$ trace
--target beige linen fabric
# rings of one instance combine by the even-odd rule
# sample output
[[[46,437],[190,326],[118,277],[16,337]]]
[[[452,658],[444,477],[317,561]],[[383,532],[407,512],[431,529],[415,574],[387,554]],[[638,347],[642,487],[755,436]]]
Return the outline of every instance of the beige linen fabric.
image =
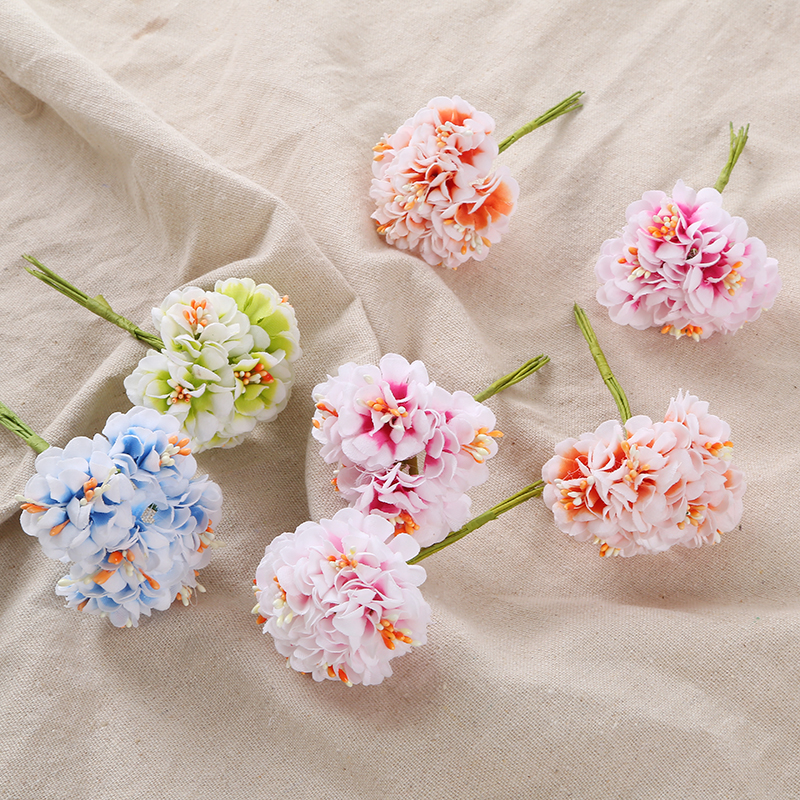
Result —
[[[20,440],[0,430],[1,661],[0,796],[11,798],[344,798],[800,798],[798,667],[800,648],[797,449],[798,363],[798,80],[800,27],[793,2],[567,2],[356,3],[272,0],[1,0],[0,5],[0,295],[3,311],[0,397],[54,445],[99,431],[109,413],[129,408],[122,384],[144,347],[25,274],[19,254],[28,252],[148,328],[149,308],[178,286],[243,275],[274,284],[296,307],[304,352],[289,409],[236,449],[203,453],[198,462],[224,489],[223,549],[202,574],[208,592],[194,608],[174,607],[125,632],[65,608],[52,589],[64,570],[21,531],[14,497],[33,471],[33,455]],[[374,362],[386,351],[422,359],[440,386],[474,392],[540,351],[553,359],[539,375],[489,402],[505,435],[488,483],[472,493],[476,513],[537,478],[556,441],[591,430],[617,413],[570,315],[573,300],[585,306],[635,413],[660,418],[680,387],[703,397],[734,429],[735,461],[749,478],[742,524],[716,547],[611,561],[557,531],[541,501],[533,500],[426,562],[424,594],[434,610],[428,645],[394,662],[395,675],[376,688],[317,683],[288,669],[250,615],[252,575],[267,543],[306,520],[332,514],[340,506],[310,434],[311,388],[345,361]],[[696,344],[614,325],[594,300],[593,266],[603,240],[622,228],[625,207],[648,189],[712,185],[727,156],[728,122],[751,123],[751,139],[724,195],[781,264],[784,287],[772,311],[737,334]],[[524,138],[502,156],[522,187],[511,230],[484,263],[444,272],[383,244],[370,219],[371,146],[435,96],[458,94],[494,117],[501,137],[577,89],[587,91],[584,108]]]

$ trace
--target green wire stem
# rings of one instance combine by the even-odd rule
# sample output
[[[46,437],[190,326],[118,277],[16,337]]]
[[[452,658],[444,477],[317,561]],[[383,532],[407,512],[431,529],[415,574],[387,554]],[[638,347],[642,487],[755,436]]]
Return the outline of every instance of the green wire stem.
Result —
[[[99,316],[113,323],[150,347],[160,352],[164,347],[162,340],[156,335],[148,333],[134,324],[131,320],[113,311],[108,303],[102,295],[92,298],[31,256],[23,254],[23,258],[36,268],[26,267],[26,271],[35,277]]]
[[[617,405],[623,425],[632,416],[627,398],[624,391],[613,374],[604,355],[585,311],[576,303],[573,310],[578,325],[589,346],[592,356],[605,383],[612,395]]]
[[[498,518],[501,514],[534,497],[540,496],[544,489],[544,484],[541,480],[530,485],[473,519],[457,531],[451,533],[442,541],[421,549],[417,555],[409,560],[408,564],[414,564],[454,543],[485,524]]]
[[[550,361],[549,357],[542,354],[526,362],[521,366],[515,370],[494,382],[489,387],[475,395],[474,399],[479,402],[483,402],[494,395],[527,378]]]
[[[731,173],[739,158],[747,142],[749,129],[749,124],[744,127],[740,127],[735,135],[732,121],[730,124],[730,147],[728,160],[722,170],[714,186],[717,191],[722,192],[730,179]]]
[[[503,153],[507,148],[527,134],[540,127],[571,111],[581,107],[579,99],[585,92],[577,91],[555,106],[547,111],[543,114],[520,128],[502,141],[499,145],[499,153]]]
[[[537,481],[518,492],[470,521],[460,529],[451,533],[442,541],[421,549],[415,557],[409,560],[408,564],[414,564],[454,543],[485,524],[497,518],[502,514],[520,504],[534,497],[540,496],[544,489],[543,481]],[[523,380],[549,362],[550,358],[542,354],[524,363],[517,369],[496,381],[483,391],[475,395],[475,400],[481,402],[511,386]]]
[[[0,401],[0,424],[25,441],[37,454],[43,452],[51,446],[44,439],[33,431],[20,417],[4,404]]]

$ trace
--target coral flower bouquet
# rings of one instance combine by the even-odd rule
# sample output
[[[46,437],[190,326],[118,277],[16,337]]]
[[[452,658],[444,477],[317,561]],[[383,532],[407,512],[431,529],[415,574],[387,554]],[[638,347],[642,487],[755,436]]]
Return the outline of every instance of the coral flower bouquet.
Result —
[[[554,456],[543,466],[544,502],[550,508],[559,529],[581,542],[598,544],[600,556],[629,556],[664,552],[674,546],[693,548],[720,542],[723,534],[738,525],[742,515],[742,498],[746,485],[743,473],[731,463],[733,447],[729,425],[709,411],[709,404],[681,390],[671,401],[661,422],[642,415],[632,416],[624,392],[612,375],[584,312],[576,306],[574,310],[600,371],[617,402],[621,419],[605,421],[594,431],[558,443]]]
[[[496,158],[522,136],[580,106],[581,92],[577,92],[498,143],[494,135],[495,121],[460,97],[435,97],[391,135],[385,134],[373,149],[373,177],[370,195],[377,207],[371,216],[377,226],[377,232],[389,244],[416,254],[429,264],[455,269],[469,260],[482,261],[507,230],[518,199],[519,187],[506,165],[496,165]]]
[[[312,431],[324,460],[338,470],[332,483],[348,506],[329,519],[306,522],[273,540],[256,571],[254,614],[289,666],[318,680],[335,680],[350,684],[379,684],[392,673],[390,661],[424,643],[431,610],[419,590],[427,575],[417,562],[460,539],[511,508],[542,493],[542,482],[534,483],[470,521],[469,489],[488,480],[488,461],[496,455],[501,434],[495,427],[495,414],[481,402],[538,370],[548,359],[543,356],[533,359],[474,397],[462,391],[449,392],[432,382],[422,361],[409,362],[399,354],[388,354],[376,365],[348,363],[314,389],[315,408]]]
[[[663,333],[699,341],[716,333],[733,333],[771,307],[781,286],[776,259],[767,256],[765,244],[759,239],[748,235],[748,226],[742,218],[731,216],[722,206],[722,192],[746,143],[748,132],[745,127],[734,134],[732,124],[729,158],[715,186],[694,190],[678,180],[670,195],[658,190],[645,192],[641,199],[629,205],[622,234],[605,242],[595,268],[596,275],[601,284],[597,292],[597,301],[608,309],[612,321],[641,330],[656,326]]]

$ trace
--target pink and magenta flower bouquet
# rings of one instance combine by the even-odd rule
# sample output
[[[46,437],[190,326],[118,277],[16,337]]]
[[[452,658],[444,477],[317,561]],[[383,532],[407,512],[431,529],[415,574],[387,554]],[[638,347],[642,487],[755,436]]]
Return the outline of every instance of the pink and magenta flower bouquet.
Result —
[[[488,462],[496,453],[501,432],[495,429],[495,416],[487,406],[464,391],[449,392],[431,381],[422,361],[409,362],[399,354],[387,354],[375,365],[344,364],[335,375],[314,388],[315,409],[312,433],[321,446],[320,452],[325,462],[339,466],[335,484],[342,497],[354,508],[386,517],[395,525],[396,531],[411,534],[422,547],[437,543],[468,521],[471,502],[466,492],[488,480]],[[538,369],[545,361],[541,356],[526,365]]]
[[[696,341],[710,337],[714,332],[733,333],[771,307],[781,287],[776,260],[767,256],[765,244],[759,239],[748,235],[748,226],[742,218],[731,216],[722,206],[722,191],[747,140],[747,130],[742,128],[736,136],[731,125],[730,157],[715,186],[694,191],[678,179],[670,196],[662,191],[649,191],[626,209],[626,223],[621,236],[606,240],[594,270],[601,285],[597,292],[597,301],[608,309],[612,321],[640,330],[655,327],[678,338],[686,336]]]

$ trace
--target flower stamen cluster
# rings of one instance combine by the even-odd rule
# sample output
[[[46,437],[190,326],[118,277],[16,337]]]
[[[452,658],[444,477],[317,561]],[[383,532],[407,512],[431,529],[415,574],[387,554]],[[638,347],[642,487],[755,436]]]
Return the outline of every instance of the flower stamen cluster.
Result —
[[[294,380],[294,362],[300,357],[299,334],[293,307],[268,284],[256,284],[250,279],[217,281],[213,292],[191,287],[170,293],[159,308],[153,308],[153,322],[158,328],[165,348],[159,353],[151,351],[124,382],[130,401],[176,417],[194,442],[196,452],[215,447],[231,447],[239,444],[258,422],[271,420],[286,406]]]

